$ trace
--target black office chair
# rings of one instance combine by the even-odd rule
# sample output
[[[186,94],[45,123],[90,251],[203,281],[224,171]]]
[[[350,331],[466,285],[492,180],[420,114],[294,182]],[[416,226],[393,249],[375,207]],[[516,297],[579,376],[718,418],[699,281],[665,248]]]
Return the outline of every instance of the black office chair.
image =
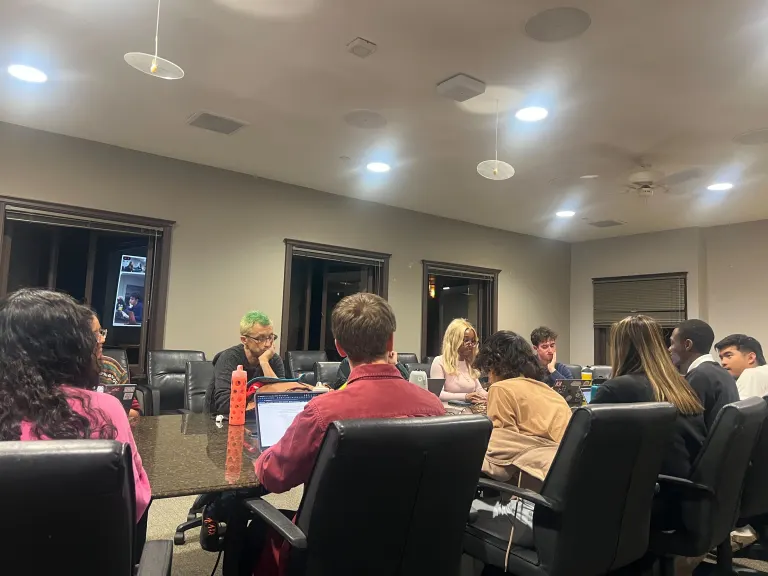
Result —
[[[736,524],[742,526],[748,524],[752,521],[758,533],[758,540],[764,547],[766,543],[766,527],[766,521],[768,517],[768,457],[768,420],[763,422],[760,434],[754,446],[745,478],[741,497],[739,515],[740,521]],[[729,537],[718,546],[717,553],[717,566],[721,574],[733,574],[731,541]]]
[[[413,353],[398,353],[398,362],[405,365],[410,364],[418,364],[419,360],[417,355]]]
[[[184,409],[186,401],[185,397],[186,363],[190,361],[205,361],[205,355],[202,351],[180,350],[160,350],[158,351],[148,351],[147,383],[150,389],[159,391],[160,399],[160,410],[158,415],[167,414],[175,414]]]
[[[126,373],[130,374],[129,365],[127,354],[126,350],[122,348],[103,348],[102,354],[116,361]]]
[[[189,361],[186,363],[185,380],[185,401],[184,410],[194,413],[202,413],[206,412],[206,395],[210,386],[214,381],[214,369],[213,362],[204,361]]]
[[[136,516],[131,450],[129,445],[107,440],[66,440],[54,441],[0,442],[0,493],[3,499],[3,513],[6,521],[0,523],[0,540],[8,573],[21,574],[50,574],[74,576],[134,576]],[[172,557],[171,541],[153,541],[145,543],[137,575],[170,576]]]
[[[653,521],[657,529],[652,529],[649,550],[660,559],[661,576],[674,576],[674,556],[695,557],[703,555],[728,539],[739,513],[739,504],[747,468],[762,426],[768,414],[768,407],[762,398],[750,398],[722,407],[695,462],[689,479],[659,476],[660,491],[656,498],[654,512],[664,516],[665,522]]]
[[[581,379],[582,367],[583,366],[579,365],[566,364],[566,367],[570,370],[572,375],[574,379]]]
[[[247,507],[284,537],[292,548],[288,575],[308,575],[357,574],[371,576],[394,574],[458,574],[463,533],[492,426],[487,418],[480,416],[453,417],[374,419],[334,422],[327,431],[298,511],[295,525],[267,502],[260,499],[246,500]]]
[[[430,369],[430,365],[421,363],[410,363],[405,365],[410,373],[417,370],[426,372],[428,378],[429,377]]]
[[[598,383],[603,382],[609,380],[612,376],[612,370],[611,366],[598,365],[596,366],[592,366],[592,378],[594,382]]]
[[[428,364],[431,368],[431,366],[433,362],[436,357],[434,356],[427,356],[423,358],[423,363]]]
[[[523,576],[598,576],[626,566],[645,556],[648,545],[652,504],[658,472],[677,417],[677,410],[666,402],[581,407],[575,411],[540,493],[488,479],[480,479],[479,486],[518,496],[535,504],[533,520],[534,550],[512,545],[507,557],[511,523],[508,518],[472,518],[466,529],[464,552],[491,567],[483,573],[504,573],[506,557],[508,573]]]
[[[288,351],[285,358],[287,371],[285,375],[289,378],[298,378],[306,373],[314,372],[314,366],[316,362],[327,362],[328,358],[325,351]]]
[[[316,383],[329,384],[335,382],[336,380],[338,369],[341,363],[339,362],[316,362],[314,366],[315,380]]]

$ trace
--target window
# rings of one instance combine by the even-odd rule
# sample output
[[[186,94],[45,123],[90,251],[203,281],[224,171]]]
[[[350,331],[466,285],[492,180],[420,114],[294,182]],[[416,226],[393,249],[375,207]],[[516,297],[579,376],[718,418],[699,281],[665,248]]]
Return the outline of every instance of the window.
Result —
[[[593,285],[595,364],[608,364],[608,347],[610,328],[612,324],[632,314],[643,314],[651,317],[660,323],[664,331],[664,335],[667,340],[675,326],[687,318],[687,273],[671,273],[673,274],[647,275],[593,279]]]
[[[71,206],[0,197],[0,297],[24,287],[39,287],[62,291],[95,309],[108,333],[105,346],[125,349],[134,375],[144,374],[146,350],[163,348],[163,343],[171,238],[173,222]]]
[[[330,319],[333,308],[343,297],[360,292],[368,292],[387,298],[389,254],[378,253],[340,247],[317,244],[286,239],[286,256],[280,349],[283,356],[287,351],[306,350],[324,350],[330,360],[340,360],[334,344]]]
[[[423,261],[424,270],[422,302],[422,322],[421,357],[441,355],[443,335],[449,323],[456,318],[467,318],[476,328],[481,342],[497,330],[498,282],[498,270],[427,261]]]

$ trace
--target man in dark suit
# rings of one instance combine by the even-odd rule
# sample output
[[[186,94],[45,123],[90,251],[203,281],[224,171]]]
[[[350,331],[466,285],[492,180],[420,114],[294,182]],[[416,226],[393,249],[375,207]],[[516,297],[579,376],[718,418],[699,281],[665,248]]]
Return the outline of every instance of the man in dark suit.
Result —
[[[693,319],[682,322],[673,330],[669,351],[675,364],[697,394],[705,410],[704,415],[706,425],[709,430],[721,408],[725,405],[740,400],[735,380],[714,358],[710,353],[715,338],[712,328],[703,320]]]

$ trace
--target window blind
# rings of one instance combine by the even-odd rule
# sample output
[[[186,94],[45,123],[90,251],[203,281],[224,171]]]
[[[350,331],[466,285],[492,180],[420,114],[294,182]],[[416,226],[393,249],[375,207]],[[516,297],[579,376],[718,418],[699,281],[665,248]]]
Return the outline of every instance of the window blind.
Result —
[[[433,264],[425,261],[424,263],[427,267],[427,274],[467,279],[484,280],[493,282],[496,278],[496,274],[493,272],[486,272],[462,269],[437,264]]]
[[[664,327],[672,327],[687,319],[686,295],[687,273],[671,274],[673,275],[593,279],[594,307],[594,326],[608,326],[632,314],[642,314],[652,317]]]
[[[163,229],[159,227],[142,226],[126,223],[121,223],[82,216],[63,214],[9,205],[6,209],[6,220],[30,223],[101,231],[146,236],[162,236]]]

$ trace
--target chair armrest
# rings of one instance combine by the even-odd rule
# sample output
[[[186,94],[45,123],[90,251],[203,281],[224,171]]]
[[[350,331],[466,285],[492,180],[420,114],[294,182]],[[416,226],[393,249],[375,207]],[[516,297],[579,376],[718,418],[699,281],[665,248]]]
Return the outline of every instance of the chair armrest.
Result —
[[[306,535],[290,520],[286,517],[277,509],[268,502],[259,498],[254,499],[249,499],[244,501],[246,508],[260,517],[286,540],[292,548],[301,549],[307,549],[307,543]]]
[[[160,415],[160,391],[143,384],[136,384],[136,397],[139,402],[143,415],[148,416]]]
[[[481,477],[478,481],[478,487],[483,488],[490,488],[509,495],[513,495],[519,498],[547,508],[556,512],[560,512],[560,507],[557,502],[540,494],[528,489],[522,488],[502,482]]]
[[[714,491],[708,487],[683,478],[659,474],[657,479],[659,485],[662,490],[665,488],[676,489],[679,491],[686,492],[694,496],[710,496],[714,495]]]
[[[167,540],[146,541],[136,575],[137,576],[171,576],[173,545],[172,541]]]

